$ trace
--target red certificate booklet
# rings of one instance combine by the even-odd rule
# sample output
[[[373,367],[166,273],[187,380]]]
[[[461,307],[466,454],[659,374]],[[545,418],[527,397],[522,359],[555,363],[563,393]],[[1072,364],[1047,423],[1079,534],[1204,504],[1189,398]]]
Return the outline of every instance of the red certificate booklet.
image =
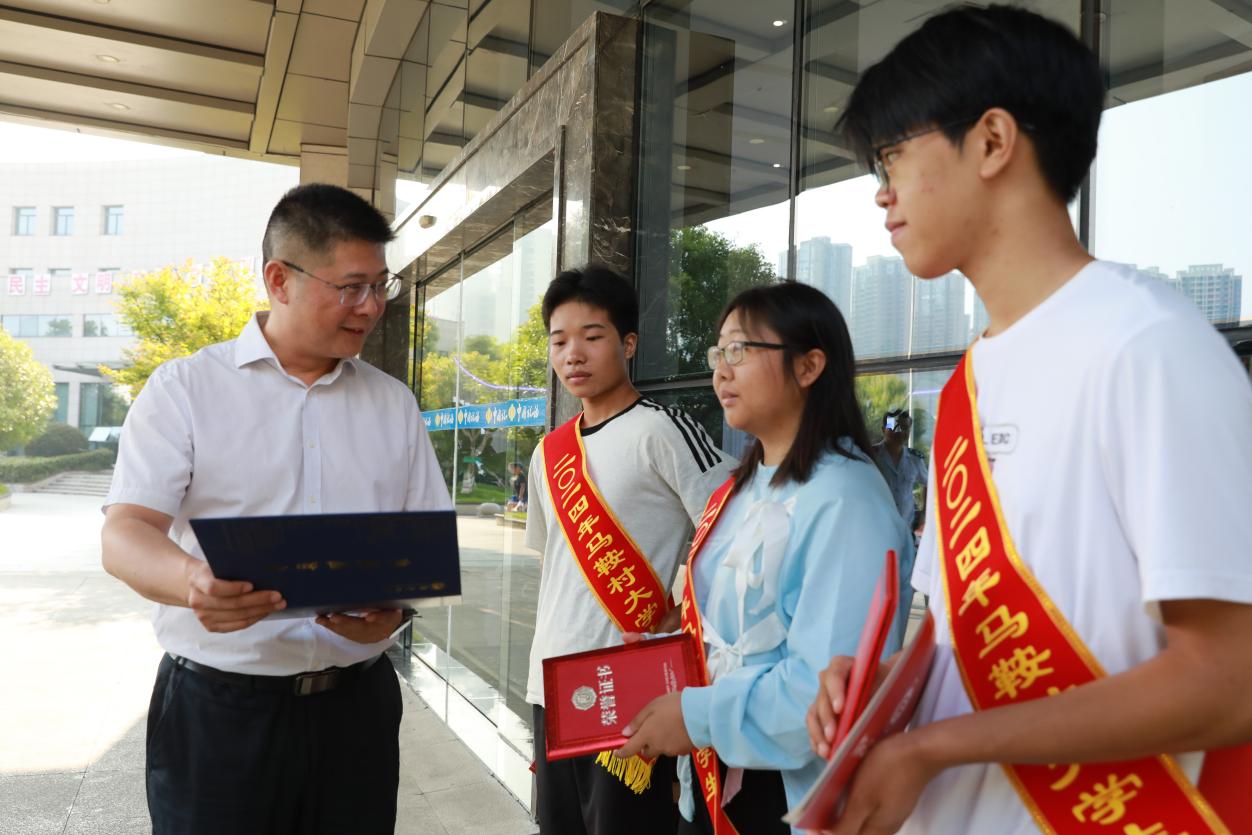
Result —
[[[935,629],[932,615],[928,610],[921,626],[911,642],[903,650],[889,673],[836,749],[821,776],[802,800],[783,819],[799,829],[818,830],[833,827],[841,813],[846,790],[856,769],[871,747],[884,737],[902,731],[911,719],[928,677],[935,646]]]
[[[625,645],[544,659],[546,757],[550,761],[619,748],[628,740],[620,732],[653,698],[681,689],[699,680],[699,662],[693,640],[689,635],[682,634]]]
[[[870,697],[884,647],[894,619],[899,597],[898,559],[894,550],[887,550],[884,569],[876,586],[865,625],[863,629],[853,667],[848,679],[845,702],[846,706],[839,718],[833,745],[836,750],[850,731],[853,724],[863,711]]]

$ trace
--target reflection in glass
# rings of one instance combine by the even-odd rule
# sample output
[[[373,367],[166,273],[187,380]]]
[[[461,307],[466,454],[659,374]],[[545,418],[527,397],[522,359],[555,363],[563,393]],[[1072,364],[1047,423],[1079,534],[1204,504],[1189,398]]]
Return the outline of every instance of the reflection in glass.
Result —
[[[85,435],[89,436],[96,426],[121,427],[129,407],[125,399],[109,383],[82,383],[80,387],[79,414],[78,427]]]
[[[599,10],[620,14],[629,13],[622,3],[591,0],[545,0],[541,3],[526,3],[509,0],[434,0],[427,7],[400,62],[383,106],[379,127],[380,151],[396,157],[396,216],[425,199],[429,185],[590,15]]]
[[[957,274],[925,281],[914,279],[893,247],[884,226],[885,213],[873,203],[878,183],[854,160],[832,131],[860,74],[933,13],[951,5],[945,0],[887,0],[866,6],[829,0],[812,0],[805,23],[806,51],[803,61],[799,185],[795,214],[796,279],[822,289],[847,317],[857,359],[876,359],[962,350],[986,326],[986,314],[967,282]],[[1030,3],[1031,8],[1077,29],[1079,4],[1070,0]]]
[[[952,373],[952,368],[934,371],[904,372],[897,374],[861,375],[856,382],[857,394],[871,439],[875,444],[882,441],[884,416],[891,410],[907,409],[913,422],[907,446],[919,453],[929,462],[939,395]],[[917,484],[914,489],[915,506],[920,510],[925,507],[924,489]],[[924,517],[918,516],[915,522],[924,524]]]
[[[791,156],[793,3],[774,0],[749,4],[729,4],[707,0],[645,6],[644,54],[637,267],[641,306],[641,335],[634,376],[642,380],[688,375],[705,376],[704,350],[712,343],[718,314],[729,298],[747,287],[776,280],[787,273],[785,257],[779,270],[776,255],[788,249]]]
[[[522,545],[527,506],[514,498],[515,482],[524,476],[546,421],[547,341],[540,310],[541,297],[552,275],[555,241],[550,198],[542,198],[500,233],[453,263],[422,287],[420,401],[432,441],[458,511],[463,588],[462,605],[425,615],[415,628],[420,640],[435,644],[445,655],[434,660],[447,681],[508,735],[525,734],[531,713],[524,702],[529,650],[533,635],[539,576],[539,556]]]

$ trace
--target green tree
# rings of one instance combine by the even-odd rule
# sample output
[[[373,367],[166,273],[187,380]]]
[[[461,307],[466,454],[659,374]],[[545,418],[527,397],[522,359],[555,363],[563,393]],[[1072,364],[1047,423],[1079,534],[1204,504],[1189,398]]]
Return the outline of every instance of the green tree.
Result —
[[[171,265],[139,276],[119,286],[117,307],[121,316],[133,330],[138,344],[125,352],[130,365],[119,370],[101,367],[101,372],[114,382],[128,387],[132,397],[137,396],[154,370],[166,360],[189,355],[203,347],[236,337],[255,312],[269,306],[257,290],[253,270],[225,258],[216,258],[197,275],[190,260],[180,269]]]
[[[738,247],[723,235],[704,227],[696,226],[672,231],[670,244],[671,272],[669,279],[669,317],[666,335],[668,354],[676,363],[672,373],[687,374],[707,371],[706,349],[716,342],[717,318],[727,301],[748,287],[776,282],[775,270],[756,246]]]
[[[856,380],[856,395],[864,416],[870,439],[876,441],[881,438],[882,421],[885,414],[894,409],[909,408],[909,387],[905,377],[888,374],[858,376]]]
[[[0,451],[7,451],[19,447],[41,434],[57,403],[54,384],[50,370],[35,359],[33,352],[26,343],[14,339],[5,331],[0,328]]]
[[[530,308],[525,319],[517,328],[506,352],[508,359],[510,380],[512,384],[523,387],[538,388],[546,388],[548,383],[548,367],[549,358],[547,329],[542,320],[542,302],[538,301]]]

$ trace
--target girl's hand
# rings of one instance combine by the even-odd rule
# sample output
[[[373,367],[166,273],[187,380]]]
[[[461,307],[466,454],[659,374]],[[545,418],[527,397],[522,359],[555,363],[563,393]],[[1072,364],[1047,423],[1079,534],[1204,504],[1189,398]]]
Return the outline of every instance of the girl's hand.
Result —
[[[663,755],[676,756],[690,752],[694,746],[687,732],[682,713],[680,692],[673,692],[656,698],[646,706],[640,712],[623,730],[623,734],[629,738],[627,743],[615,752],[615,756],[625,759],[637,755],[650,759]]]

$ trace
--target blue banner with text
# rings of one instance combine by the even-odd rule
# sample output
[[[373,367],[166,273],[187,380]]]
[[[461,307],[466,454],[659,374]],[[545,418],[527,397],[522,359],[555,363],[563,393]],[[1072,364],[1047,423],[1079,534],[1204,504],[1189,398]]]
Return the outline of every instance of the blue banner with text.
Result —
[[[546,417],[546,397],[517,399],[491,404],[468,404],[453,408],[439,409],[421,413],[428,432],[456,429],[492,429],[512,427],[544,425]]]

